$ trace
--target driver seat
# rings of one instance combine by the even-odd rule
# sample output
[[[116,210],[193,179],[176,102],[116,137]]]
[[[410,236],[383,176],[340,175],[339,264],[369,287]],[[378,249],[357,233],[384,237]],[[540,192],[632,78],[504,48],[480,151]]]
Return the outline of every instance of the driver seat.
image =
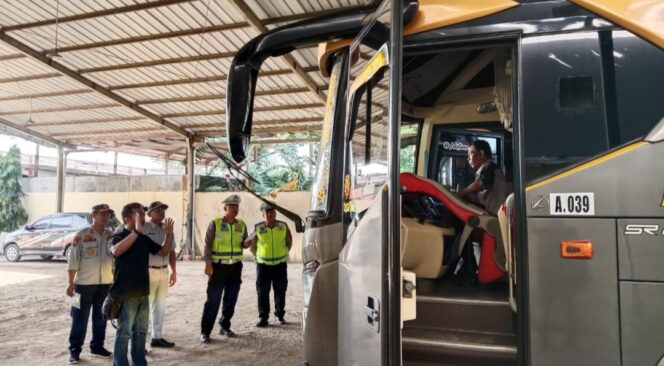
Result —
[[[467,203],[446,188],[434,181],[411,173],[400,173],[400,180],[403,192],[417,192],[426,194],[443,203],[454,216],[464,223],[464,227],[460,237],[458,249],[454,251],[452,255],[460,255],[466,243],[470,238],[472,233],[477,230],[481,235],[481,253],[478,271],[478,278],[480,283],[490,283],[503,277],[506,272],[502,240],[498,218],[480,207]]]

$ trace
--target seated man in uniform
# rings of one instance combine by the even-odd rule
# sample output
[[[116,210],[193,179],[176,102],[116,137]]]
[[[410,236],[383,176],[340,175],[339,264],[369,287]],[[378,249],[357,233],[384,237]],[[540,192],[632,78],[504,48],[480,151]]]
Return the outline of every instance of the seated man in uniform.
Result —
[[[479,204],[492,214],[497,215],[499,208],[505,201],[507,197],[512,191],[512,185],[506,179],[500,168],[492,159],[492,153],[489,143],[483,140],[475,140],[468,149],[468,162],[470,166],[475,172],[476,177],[475,181],[462,190],[459,194],[462,198],[470,202]]]

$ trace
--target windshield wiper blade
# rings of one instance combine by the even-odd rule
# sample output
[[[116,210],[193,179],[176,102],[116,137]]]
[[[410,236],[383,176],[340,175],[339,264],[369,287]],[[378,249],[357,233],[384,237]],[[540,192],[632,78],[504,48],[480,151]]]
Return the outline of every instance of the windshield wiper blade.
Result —
[[[264,198],[246,185],[243,180],[234,175],[234,171],[256,183],[261,183],[254,178],[247,172],[243,170],[224,155],[224,154],[209,143],[205,144],[213,153],[219,157],[222,162],[226,165],[230,173],[240,186],[245,190],[257,198],[273,207],[280,213],[289,219],[295,224],[296,232],[300,233],[304,232],[304,222],[299,215],[289,210],[284,208],[277,204]]]

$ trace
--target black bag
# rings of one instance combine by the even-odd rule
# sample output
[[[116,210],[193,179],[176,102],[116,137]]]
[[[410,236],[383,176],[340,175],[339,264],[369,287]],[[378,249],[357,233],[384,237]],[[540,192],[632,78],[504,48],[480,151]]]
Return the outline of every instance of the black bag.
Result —
[[[102,313],[105,320],[111,320],[111,321],[119,319],[121,309],[123,300],[120,298],[116,298],[109,294],[108,294],[103,303],[102,308]]]
[[[457,285],[465,287],[479,287],[479,281],[477,273],[478,271],[478,267],[475,256],[471,238],[469,238],[468,241],[464,247],[460,256],[453,258],[444,276],[444,277],[457,283]],[[460,236],[456,236],[455,243],[452,247],[456,249]]]

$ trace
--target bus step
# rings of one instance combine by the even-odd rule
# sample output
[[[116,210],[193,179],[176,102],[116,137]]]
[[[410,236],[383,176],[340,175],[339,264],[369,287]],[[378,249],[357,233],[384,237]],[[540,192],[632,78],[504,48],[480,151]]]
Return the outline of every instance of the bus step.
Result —
[[[449,330],[418,328],[403,329],[402,341],[404,365],[409,366],[439,365],[450,366],[490,366],[504,366],[516,364],[516,342],[515,337],[510,335]]]
[[[405,328],[429,328],[488,333],[496,333],[510,335],[514,335],[514,315],[508,303],[506,291],[502,291],[502,284],[491,288],[464,288],[449,284],[444,284],[429,282],[425,280],[418,280],[417,305],[416,319],[404,323]]]

